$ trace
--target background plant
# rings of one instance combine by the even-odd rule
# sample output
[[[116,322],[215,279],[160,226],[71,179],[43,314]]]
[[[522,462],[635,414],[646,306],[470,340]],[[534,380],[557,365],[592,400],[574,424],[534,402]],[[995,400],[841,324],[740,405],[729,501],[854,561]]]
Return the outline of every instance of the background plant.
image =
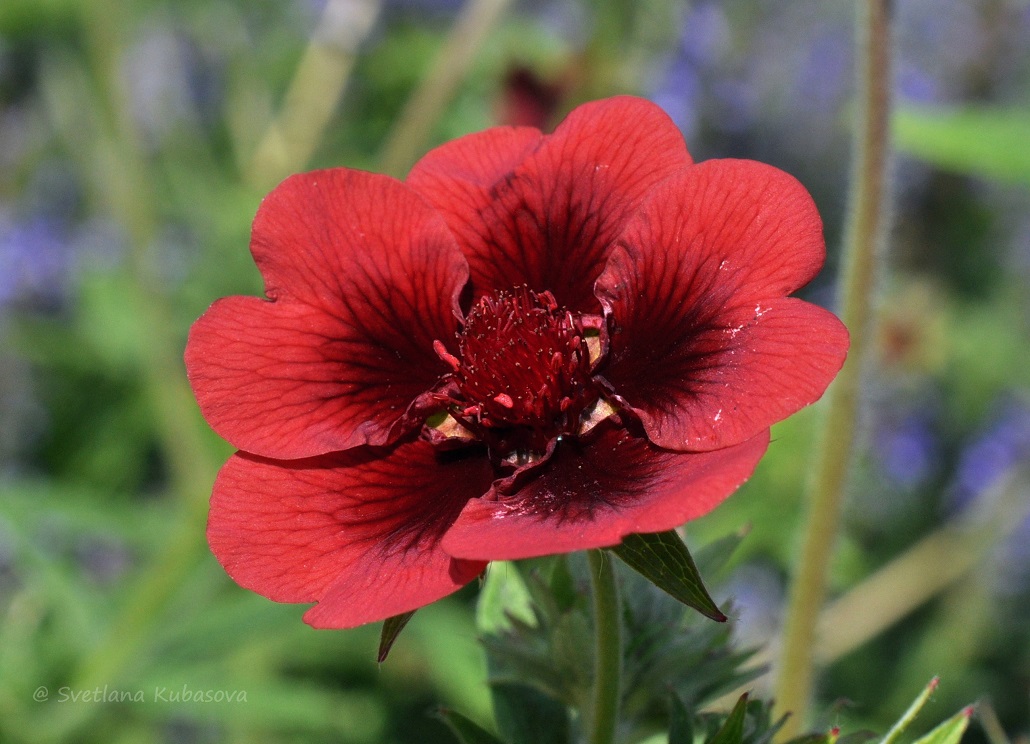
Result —
[[[676,117],[696,158],[749,156],[791,171],[813,192],[824,216],[831,252],[840,244],[854,94],[851,4],[803,2],[500,2],[162,2],[158,0],[4,0],[0,10],[0,741],[453,741],[445,724],[424,714],[438,703],[491,727],[487,661],[476,641],[475,588],[418,613],[381,668],[374,661],[378,629],[322,634],[301,625],[296,608],[277,606],[232,586],[207,550],[202,536],[210,483],[229,449],[205,428],[186,387],[180,358],[187,327],[214,297],[260,290],[245,247],[257,202],[278,179],[295,169],[339,165],[403,172],[431,144],[504,120],[530,116],[551,124],[579,100],[621,92],[649,95]],[[1030,568],[1025,465],[1030,447],[1030,345],[1027,340],[1030,221],[1027,210],[1030,67],[1030,9],[1020,0],[903,0],[896,5],[894,216],[889,274],[881,279],[875,347],[866,372],[860,430],[867,445],[854,469],[816,650],[825,668],[817,687],[815,726],[886,731],[933,674],[944,680],[912,730],[946,718],[982,695],[991,705],[969,737],[1025,737],[1028,730]],[[750,524],[750,532],[712,580],[717,598],[733,597],[736,645],[759,665],[764,642],[776,637],[787,576],[795,572],[801,497],[818,412],[803,412],[774,431],[776,443],[745,490],[689,530],[691,546],[706,546]],[[56,703],[59,689],[183,687],[247,691],[247,704]],[[806,296],[832,303],[832,266]],[[738,698],[702,699],[725,718]],[[749,680],[757,701],[768,691],[766,676]],[[52,700],[32,700],[44,685]]]

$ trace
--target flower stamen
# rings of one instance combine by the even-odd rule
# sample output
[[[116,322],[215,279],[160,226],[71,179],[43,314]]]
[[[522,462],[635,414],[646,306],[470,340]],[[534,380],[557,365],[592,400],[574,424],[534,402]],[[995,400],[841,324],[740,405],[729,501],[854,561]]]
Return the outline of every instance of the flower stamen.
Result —
[[[536,292],[523,285],[510,291],[499,291],[481,298],[471,309],[458,336],[458,356],[450,353],[439,339],[432,344],[437,354],[454,372],[446,377],[451,382],[439,393],[449,412],[466,428],[482,436],[502,463],[529,463],[541,457],[555,437],[577,433],[583,412],[595,404],[600,393],[590,374],[592,363],[582,321],[558,305],[551,292]]]

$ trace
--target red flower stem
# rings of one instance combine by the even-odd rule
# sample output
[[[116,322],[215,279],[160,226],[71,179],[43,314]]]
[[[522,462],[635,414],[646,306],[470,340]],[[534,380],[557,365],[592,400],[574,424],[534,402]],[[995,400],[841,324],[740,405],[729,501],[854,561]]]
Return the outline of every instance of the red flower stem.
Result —
[[[589,550],[588,554],[593,600],[595,635],[595,666],[592,708],[588,720],[589,744],[610,744],[614,743],[620,702],[621,650],[621,610],[612,557],[601,550]]]
[[[841,318],[851,333],[851,349],[847,362],[828,392],[819,451],[808,487],[810,509],[804,531],[802,554],[790,593],[775,694],[779,713],[793,712],[780,734],[781,741],[795,736],[803,724],[812,688],[816,622],[825,599],[827,576],[837,532],[846,479],[855,448],[861,373],[872,343],[873,319],[872,305],[878,260],[888,223],[887,186],[889,153],[891,0],[868,0],[861,5],[858,27],[860,120],[855,136],[855,159],[844,248]]]

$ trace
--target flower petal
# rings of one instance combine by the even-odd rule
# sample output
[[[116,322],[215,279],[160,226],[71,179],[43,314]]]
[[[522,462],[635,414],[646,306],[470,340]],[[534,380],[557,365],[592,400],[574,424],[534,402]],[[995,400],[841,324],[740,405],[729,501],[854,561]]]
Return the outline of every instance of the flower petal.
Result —
[[[489,488],[493,473],[485,457],[461,457],[453,453],[441,460],[428,442],[420,441],[401,445],[387,455],[367,447],[301,461],[273,461],[238,452],[221,470],[214,486],[207,533],[211,549],[235,582],[274,600],[284,602],[321,602],[304,616],[315,627],[352,627],[413,610],[451,593],[481,573],[484,563],[454,560],[439,548],[439,539],[468,499],[477,497]]]
[[[467,266],[441,218],[420,198],[401,183],[385,177],[341,168],[292,176],[267,197],[255,218],[252,249],[272,302],[235,296],[215,303],[192,327],[186,351],[187,372],[203,414],[214,429],[238,448],[268,457],[301,458],[364,444],[385,444],[419,422],[401,417],[448,370],[431,348],[435,339],[452,339],[457,328],[457,298],[467,279]]]
[[[469,501],[442,541],[443,550],[457,558],[479,560],[511,560],[616,545],[627,534],[670,530],[709,512],[749,477],[768,445],[767,431],[740,445],[706,453],[681,453],[660,449],[641,437],[635,437],[621,429],[610,429],[587,445],[563,441],[536,477],[511,496],[491,495]]]
[[[624,96],[586,104],[575,109],[552,134],[533,147],[529,135],[520,135],[517,147],[510,129],[488,130],[474,141],[507,154],[489,159],[494,168],[474,168],[475,178],[468,177],[466,163],[448,174],[439,165],[450,151],[429,154],[410,174],[407,181],[442,212],[470,264],[474,299],[490,292],[525,284],[535,291],[551,290],[560,305],[577,312],[597,313],[601,309],[590,290],[627,218],[654,185],[691,161],[678,128],[661,109],[646,100]],[[463,151],[474,151],[473,145],[461,145]],[[525,159],[516,167],[519,153]]]
[[[768,166],[744,161],[711,161],[687,169],[659,185],[626,230],[595,288],[612,324],[607,365],[601,373],[624,403],[640,417],[649,438],[657,445],[676,450],[705,450],[739,444],[819,398],[842,365],[848,348],[847,330],[831,313],[802,301],[783,297],[809,280],[822,265],[825,251],[818,214],[808,194],[791,176]]]
[[[512,127],[504,126],[470,134],[436,147],[420,159],[413,167],[406,180],[409,186],[445,204],[458,205],[473,199],[480,210],[488,204],[489,189],[508,175],[529,155],[537,148],[545,136],[533,127]]]

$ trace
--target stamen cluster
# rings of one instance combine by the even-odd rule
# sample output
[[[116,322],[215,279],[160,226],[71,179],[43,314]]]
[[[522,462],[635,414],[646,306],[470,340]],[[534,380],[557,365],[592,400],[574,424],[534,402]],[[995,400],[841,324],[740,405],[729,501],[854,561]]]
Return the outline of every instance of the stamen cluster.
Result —
[[[464,427],[486,441],[502,460],[517,451],[542,453],[554,437],[576,433],[583,410],[596,401],[599,395],[590,375],[590,360],[581,319],[559,306],[550,292],[536,292],[524,285],[509,291],[499,291],[483,297],[471,310],[458,337],[459,357],[450,354],[439,341],[434,345],[439,356],[454,370],[446,401],[448,410]]]

